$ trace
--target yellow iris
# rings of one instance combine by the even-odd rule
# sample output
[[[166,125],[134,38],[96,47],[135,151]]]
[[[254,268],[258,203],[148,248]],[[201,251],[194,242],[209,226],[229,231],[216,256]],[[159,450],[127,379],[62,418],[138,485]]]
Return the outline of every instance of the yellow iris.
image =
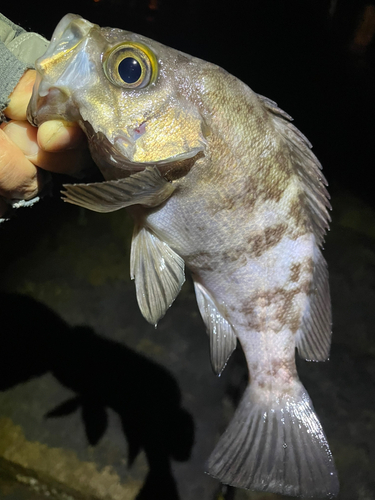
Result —
[[[158,64],[155,54],[146,46],[137,42],[123,42],[113,47],[104,55],[103,64],[103,68],[106,76],[114,85],[128,89],[141,88],[145,87],[156,80],[157,76]]]

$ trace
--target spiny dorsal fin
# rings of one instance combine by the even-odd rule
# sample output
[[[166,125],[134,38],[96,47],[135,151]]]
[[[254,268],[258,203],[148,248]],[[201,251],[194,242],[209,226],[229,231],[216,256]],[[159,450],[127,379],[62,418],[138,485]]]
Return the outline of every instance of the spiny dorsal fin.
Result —
[[[226,365],[230,356],[236,347],[237,339],[232,327],[228,321],[223,316],[220,312],[214,300],[211,295],[204,286],[199,283],[194,282],[196,296],[199,309],[204,322],[207,328],[210,339],[210,347],[211,361],[214,372],[220,376]]]
[[[166,243],[162,241],[147,228],[136,226],[134,230],[131,248],[131,260],[130,264],[131,272],[131,278],[135,280],[137,301],[142,314],[149,323],[156,325],[158,321],[165,313],[177,296],[185,280],[184,269],[184,260],[169,247]]]
[[[328,184],[324,176],[321,171],[321,164],[312,152],[310,143],[306,137],[289,121],[293,119],[278,107],[276,103],[265,97],[257,95],[266,108],[272,113],[274,124],[281,135],[285,140],[291,154],[291,159],[292,165],[299,179],[304,196],[300,198],[306,209],[307,222],[316,238],[317,244],[321,245],[325,234],[329,226],[330,218],[328,211],[331,207],[329,201],[329,194],[325,186]]]
[[[123,179],[100,182],[97,183],[64,185],[65,191],[62,192],[62,199],[66,202],[73,204],[98,212],[112,212],[131,205],[139,204],[153,207],[160,204],[170,197],[174,190],[174,186],[163,178],[157,168],[147,167],[146,169]]]

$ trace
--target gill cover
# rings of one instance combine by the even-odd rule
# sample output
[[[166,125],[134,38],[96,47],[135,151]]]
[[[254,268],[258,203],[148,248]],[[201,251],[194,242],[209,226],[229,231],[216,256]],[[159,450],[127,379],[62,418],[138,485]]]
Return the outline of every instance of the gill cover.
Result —
[[[157,60],[153,52],[145,45],[141,43],[128,41],[119,44],[113,47],[104,55],[103,62],[103,66],[104,72],[109,81],[115,85],[126,89],[143,88],[155,81],[158,73],[158,65]]]

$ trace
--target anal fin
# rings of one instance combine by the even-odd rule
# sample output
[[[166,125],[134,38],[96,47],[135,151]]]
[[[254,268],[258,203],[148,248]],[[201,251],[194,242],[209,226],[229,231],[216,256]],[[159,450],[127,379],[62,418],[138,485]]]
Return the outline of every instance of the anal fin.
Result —
[[[184,267],[184,260],[170,248],[168,244],[162,241],[146,227],[138,227],[136,226],[134,230],[131,248],[131,260],[130,264],[131,272],[131,278],[135,280],[137,301],[142,314],[149,323],[156,325],[158,321],[165,313],[177,296],[185,280]]]
[[[235,349],[237,340],[232,327],[228,321],[224,318],[219,309],[212,296],[202,284],[194,282],[196,296],[199,309],[202,317],[207,329],[210,339],[210,349],[211,361],[214,372],[220,376],[226,365],[230,356]]]
[[[105,213],[115,211],[131,205],[139,204],[151,207],[155,207],[162,203],[171,196],[175,188],[172,184],[164,179],[157,168],[149,167],[142,171],[125,178],[101,182],[85,184],[68,184],[64,185],[65,191],[61,192],[63,201],[83,207],[93,211]]]

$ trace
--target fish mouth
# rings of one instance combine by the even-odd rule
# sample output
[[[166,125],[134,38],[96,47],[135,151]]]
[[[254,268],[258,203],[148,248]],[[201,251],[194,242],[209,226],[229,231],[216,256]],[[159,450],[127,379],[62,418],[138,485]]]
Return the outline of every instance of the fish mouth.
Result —
[[[49,119],[64,119],[68,121],[78,121],[79,114],[71,100],[71,93],[68,86],[65,82],[67,69],[66,65],[59,66],[66,58],[68,54],[73,52],[77,55],[77,49],[84,41],[92,29],[97,28],[97,25],[91,23],[80,16],[75,14],[67,14],[61,20],[56,27],[53,33],[52,38],[44,54],[36,60],[35,65],[36,73],[36,77],[31,98],[27,110],[27,119],[34,126],[39,126],[45,121]],[[54,75],[54,79],[60,81],[57,88],[50,81],[48,77],[50,65],[57,64],[60,69],[58,75]],[[87,69],[80,74],[80,85],[87,84],[89,72]],[[83,67],[87,66],[87,60],[80,60],[80,67],[82,67],[82,61],[86,63]],[[80,50],[79,54],[84,54],[84,50]]]
[[[148,167],[157,168],[163,176],[168,180],[174,180],[186,175],[198,159],[204,157],[203,147],[192,148],[190,151],[184,152],[168,158],[152,162],[138,162],[130,160],[126,155],[117,148],[115,144],[110,141],[102,131],[95,132],[90,123],[85,121],[86,122],[79,122],[88,139],[91,156],[106,180],[114,180],[127,177],[131,175],[144,170]]]

